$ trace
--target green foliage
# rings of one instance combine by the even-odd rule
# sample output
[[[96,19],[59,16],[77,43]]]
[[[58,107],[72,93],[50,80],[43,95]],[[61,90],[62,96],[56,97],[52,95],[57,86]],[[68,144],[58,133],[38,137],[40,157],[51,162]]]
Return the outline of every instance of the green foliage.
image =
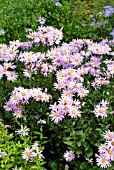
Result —
[[[23,160],[21,157],[23,151],[26,146],[30,143],[29,139],[26,139],[26,143],[24,138],[24,143],[21,141],[19,141],[15,140],[15,135],[14,137],[13,133],[9,133],[9,132],[11,129],[10,130],[10,126],[6,125],[4,125],[1,121],[0,124],[0,169],[3,170],[5,169],[8,170],[17,166],[19,166],[21,169],[28,170],[28,168],[32,170],[34,169],[35,170],[46,170],[41,166],[44,164],[43,160],[38,161],[36,158],[35,162],[36,160],[36,165],[31,165],[31,164],[24,161]],[[6,153],[2,156],[1,157],[1,152],[5,152]]]
[[[22,41],[25,41],[26,31],[25,33],[25,28],[31,28],[34,30],[36,30],[39,24],[38,19],[40,17],[44,17],[46,20],[46,25],[53,26],[59,29],[63,27],[64,39],[64,41],[71,41],[72,39],[79,38],[88,38],[92,39],[96,41],[99,41],[109,35],[110,30],[111,32],[112,27],[113,19],[110,20],[108,24],[105,28],[106,29],[98,28],[98,25],[91,26],[92,20],[92,18],[94,18],[99,22],[104,22],[105,18],[99,14],[101,13],[99,12],[103,13],[103,6],[107,6],[107,0],[106,0],[78,1],[71,0],[69,1],[65,0],[61,1],[62,5],[62,6],[59,7],[54,4],[51,0],[31,0],[33,1],[27,0],[14,0],[16,1],[10,0],[1,0],[0,7],[0,21],[1,19],[0,25],[0,29],[2,29],[5,31],[5,35],[2,40],[2,43],[9,43],[9,41],[18,39]],[[112,4],[113,6],[113,2],[111,2]]]

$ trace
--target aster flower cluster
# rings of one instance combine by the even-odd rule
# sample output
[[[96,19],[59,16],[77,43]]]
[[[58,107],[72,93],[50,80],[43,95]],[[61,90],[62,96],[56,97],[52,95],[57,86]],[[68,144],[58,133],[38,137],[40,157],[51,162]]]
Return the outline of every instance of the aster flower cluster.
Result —
[[[27,161],[33,162],[34,161],[34,157],[38,157],[36,158],[40,159],[45,157],[42,155],[42,151],[39,146],[37,142],[34,142],[34,143],[31,148],[25,148],[25,149],[22,153],[22,158],[26,160]]]
[[[109,6],[105,6],[104,9],[104,16],[109,18],[110,17],[114,14],[114,6],[108,5]],[[110,31],[110,35],[112,36],[113,39],[114,37],[114,27],[111,32]]]
[[[51,50],[47,52],[46,56],[50,59],[52,60],[52,64],[57,66],[55,67],[59,68],[57,67],[64,67],[60,71],[56,71],[56,77],[57,81],[58,82],[54,83],[54,88],[63,92],[57,103],[55,101],[55,104],[50,106],[51,112],[50,116],[52,121],[53,119],[55,123],[57,123],[63,119],[65,115],[68,115],[74,118],[80,117],[81,116],[81,112],[77,106],[77,108],[73,106],[74,101],[73,96],[77,96],[79,98],[83,98],[89,95],[89,90],[83,85],[84,83],[84,75],[89,74],[93,77],[94,77],[94,81],[90,85],[94,88],[101,88],[101,86],[106,85],[110,83],[110,77],[113,76],[113,72],[110,66],[111,65],[113,65],[113,61],[109,61],[109,62],[106,60],[102,61],[103,59],[103,54],[107,54],[114,55],[112,54],[111,53],[111,49],[108,44],[113,41],[107,42],[109,43],[104,42],[102,42],[98,44],[93,42],[89,40],[82,40],[78,39],[80,40],[74,40],[69,44],[64,43],[61,47],[52,49]],[[103,105],[103,107],[101,107],[102,102],[97,107],[94,112],[96,117],[101,116],[102,118],[107,116],[107,107]],[[103,61],[107,66],[107,71],[105,67],[101,69],[101,65]],[[97,110],[101,108],[103,110],[103,114],[98,114]],[[86,51],[80,51],[84,46],[88,50]],[[85,58],[88,62],[84,63]]]
[[[13,90],[9,100],[5,103],[4,108],[5,110],[9,112],[9,111],[13,111],[13,115],[17,118],[21,118],[22,116],[23,107],[22,106],[23,104],[27,104],[29,103],[29,99],[32,98],[37,101],[48,102],[50,101],[48,100],[52,97],[44,92],[43,93],[41,88],[26,89],[22,87],[18,87],[17,89],[16,86],[14,90]]]
[[[110,130],[106,131],[103,135],[103,136],[106,140],[106,141],[105,143],[100,145],[98,148],[99,155],[96,154],[97,159],[96,157],[96,159],[97,165],[101,167],[102,168],[107,168],[111,166],[111,161],[114,161],[114,132],[112,132]]]
[[[105,17],[109,17],[113,15],[111,14],[114,14],[114,6],[108,5],[109,6],[105,6],[104,9],[104,15]]]
[[[29,38],[33,40],[33,41],[36,45],[40,45],[40,43],[42,44],[46,44],[47,46],[51,46],[55,44],[53,43],[58,44],[59,44],[63,37],[62,29],[60,30],[56,29],[51,26],[45,27],[46,26],[42,26],[38,27],[38,32],[32,32],[26,36],[28,37],[26,38]]]
[[[34,45],[38,46],[41,44],[49,46],[52,46],[56,44],[59,44],[63,37],[62,30],[58,30],[52,27],[40,26],[42,27],[38,27],[38,32],[32,32],[32,30],[28,30],[31,32],[26,36],[32,40],[28,42],[21,42],[18,40],[14,41],[10,41],[9,45],[0,44],[0,62],[2,63],[0,66],[0,79],[5,75],[9,81],[15,81],[18,77],[17,73],[13,72],[16,67],[15,63],[19,61],[24,63],[23,73],[25,77],[31,78],[33,74],[37,75],[39,70],[46,77],[49,73],[54,74],[56,81],[53,85],[55,91],[59,90],[60,96],[57,101],[53,101],[55,102],[49,106],[50,112],[49,118],[56,123],[62,121],[65,116],[76,119],[81,116],[82,112],[82,108],[86,103],[82,100],[88,96],[91,89],[89,89],[90,85],[93,90],[97,88],[100,89],[104,85],[110,84],[110,80],[114,75],[114,61],[106,59],[105,55],[114,56],[114,52],[112,52],[110,48],[114,46],[114,40],[104,40],[99,43],[96,43],[88,39],[73,39],[69,44],[64,42],[61,46],[49,48],[45,53],[37,52],[37,53],[30,51],[24,51],[24,49],[29,49]],[[44,90],[39,87],[30,89],[26,89],[23,87],[15,87],[11,94],[9,100],[5,102],[4,109],[8,112],[12,112],[15,118],[19,118],[23,117],[24,104],[29,104],[29,99],[33,99],[39,102],[48,102],[53,97],[47,93],[47,89]],[[110,160],[114,159],[112,155],[114,148],[110,146],[114,144],[111,138],[106,143],[106,150],[99,156],[97,156],[97,160],[98,166],[105,167],[110,167]],[[26,147],[22,154],[22,158],[28,161],[33,161],[36,156],[39,158],[44,158],[40,149],[36,143],[30,148]],[[101,100],[99,104],[96,105],[93,111],[95,117],[99,117],[103,118],[108,116],[109,111],[108,110],[109,102],[105,100]],[[15,131],[17,135],[28,136],[30,129],[23,125],[20,125],[21,127]],[[75,155],[73,151],[66,151],[64,154],[64,158],[69,162],[75,159]],[[38,120],[38,116],[34,116],[37,120],[37,124],[46,124],[46,121],[41,119]],[[86,74],[92,80],[87,82],[86,81]],[[109,150],[110,157],[105,155]]]
[[[0,44],[0,61],[5,63],[1,64],[0,65],[0,80],[4,75],[6,76],[8,81],[15,81],[18,77],[19,76],[15,73],[16,72],[11,70],[16,68],[16,65],[12,62],[16,59],[18,52],[18,48],[11,45],[9,46],[2,44]]]
[[[73,118],[81,117],[81,113],[79,105],[77,107],[78,100],[73,99],[74,94],[79,98],[84,98],[89,94],[89,90],[84,86],[84,75],[88,74],[94,77],[94,81],[90,83],[93,88],[99,88],[103,85],[106,85],[110,83],[110,78],[114,73],[114,60],[103,60],[103,55],[105,54],[110,55],[114,55],[110,47],[114,45],[114,40],[105,40],[99,43],[95,43],[88,39],[76,39],[78,40],[73,39],[69,44],[63,43],[61,47],[56,48],[52,48],[45,53],[41,53],[39,52],[35,53],[31,51],[27,52],[21,52],[18,55],[18,51],[21,46],[18,40],[14,41],[10,41],[10,46],[1,45],[0,53],[1,57],[0,60],[5,63],[0,67],[1,72],[0,77],[2,78],[4,73],[6,75],[8,80],[14,81],[18,78],[17,74],[9,70],[17,67],[13,64],[14,60],[20,61],[24,63],[25,67],[23,70],[24,75],[30,78],[34,72],[36,75],[39,68],[45,77],[50,73],[56,72],[56,77],[57,81],[54,85],[54,88],[59,90],[63,92],[59,101],[50,107],[52,111],[50,115],[51,119],[56,123],[64,118],[65,115],[71,116]],[[14,111],[14,117],[18,118],[22,117],[22,113],[23,109],[21,105],[29,103],[29,98],[33,98],[37,101],[43,101],[48,102],[50,97],[49,95],[43,93],[40,88],[26,89],[20,87],[14,89],[9,100],[4,107],[6,111]],[[33,43],[37,37],[38,38],[41,33],[47,35],[51,34],[52,36],[57,33],[57,35],[61,34],[62,37],[62,32],[52,27],[46,27],[42,26],[38,28],[38,32],[31,33],[31,34],[26,36],[29,38],[33,38]],[[103,68],[101,67],[102,61],[106,66]],[[46,43],[42,39],[42,43]],[[48,63],[48,59],[52,61]],[[103,114],[101,115],[105,116],[108,114]],[[52,40],[55,41],[56,38]],[[57,71],[59,67],[59,71]],[[98,113],[94,115],[98,115]]]

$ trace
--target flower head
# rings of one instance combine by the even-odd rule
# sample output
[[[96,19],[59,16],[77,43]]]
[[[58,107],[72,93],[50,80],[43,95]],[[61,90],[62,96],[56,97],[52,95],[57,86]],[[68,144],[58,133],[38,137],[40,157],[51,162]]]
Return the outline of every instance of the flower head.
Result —
[[[24,152],[22,152],[22,158],[26,160],[26,161],[34,159],[32,158],[35,157],[36,155],[36,153],[31,151],[33,150],[31,149],[27,148],[26,147]]]
[[[22,124],[21,126],[21,129],[20,129],[14,132],[16,132],[16,133],[21,135],[22,136],[27,136],[28,134],[29,129],[25,126],[24,128]]]
[[[75,155],[73,151],[66,151],[63,156],[65,159],[65,160],[69,162],[75,159]]]

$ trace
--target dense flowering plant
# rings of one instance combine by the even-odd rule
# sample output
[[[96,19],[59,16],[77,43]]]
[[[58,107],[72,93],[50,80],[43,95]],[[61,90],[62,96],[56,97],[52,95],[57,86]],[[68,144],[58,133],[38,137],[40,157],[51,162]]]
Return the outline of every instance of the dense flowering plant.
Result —
[[[1,117],[7,125],[15,137],[14,150],[17,142],[22,151],[17,154],[20,163],[14,166],[25,168],[27,166],[29,168],[44,169],[45,165],[45,160],[48,165],[49,155],[59,155],[60,162],[66,160],[69,164],[72,160],[71,167],[78,167],[76,160],[77,158],[78,164],[82,158],[84,162],[79,165],[81,169],[90,167],[95,165],[95,162],[102,168],[110,166],[114,158],[109,156],[113,153],[112,138],[107,142],[105,152],[99,156],[96,146],[101,145],[100,144],[103,131],[107,130],[112,125],[113,115],[113,94],[109,98],[109,93],[112,89],[114,78],[114,62],[113,58],[114,54],[113,50],[114,43],[114,39],[110,40],[106,39],[98,43],[88,39],[73,39],[70,43],[62,42],[63,35],[62,31],[50,26],[45,26],[41,25],[37,31],[30,30],[28,35],[26,36],[29,40],[26,42],[22,42],[18,40],[10,41],[8,45],[4,44],[0,44],[0,79],[5,85],[9,84],[9,89],[8,94],[4,101],[2,108],[4,113]],[[2,168],[4,168],[6,163],[5,160],[11,154],[1,147],[1,155]],[[53,151],[54,135],[58,142],[56,147],[59,149]],[[106,136],[113,137],[113,133],[108,130],[104,136],[106,139]],[[94,147],[94,141],[99,139],[99,143]],[[97,156],[96,161],[91,163],[96,154]],[[12,163],[9,168],[15,168]],[[94,128],[95,135],[91,136]],[[107,134],[111,132],[111,136]],[[106,94],[104,94],[106,89]],[[94,119],[94,124],[92,124]],[[49,145],[51,145],[51,150]]]

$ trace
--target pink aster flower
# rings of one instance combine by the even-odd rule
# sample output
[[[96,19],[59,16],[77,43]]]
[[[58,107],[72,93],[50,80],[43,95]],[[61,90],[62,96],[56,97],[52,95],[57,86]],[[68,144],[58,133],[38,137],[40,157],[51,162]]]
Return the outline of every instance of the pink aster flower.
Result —
[[[61,110],[59,109],[58,109],[54,111],[52,110],[50,115],[49,115],[52,121],[54,121],[54,123],[58,123],[60,121],[64,118],[64,116]]]
[[[9,112],[10,110],[11,112],[13,108],[12,107],[12,103],[13,102],[10,101],[6,102],[4,106],[3,106],[5,110]]]
[[[23,69],[23,73],[25,77],[27,77],[31,78],[32,74],[34,70],[31,68],[26,68],[28,69]]]
[[[24,87],[20,87],[18,88],[19,92],[19,96],[20,100],[24,100],[22,99],[26,100],[29,100],[30,97],[29,90],[27,89],[22,88]]]
[[[56,83],[54,83],[54,88],[59,90],[63,88],[65,88],[66,85],[60,82]]]
[[[106,158],[110,160],[114,160],[114,149],[108,148],[107,149],[105,153]]]
[[[65,160],[69,162],[75,159],[75,155],[73,151],[66,151],[63,156],[65,159]]]
[[[103,119],[103,117],[107,117],[107,107],[102,107],[104,106],[97,105],[94,111],[95,116],[97,117],[101,116]]]
[[[72,117],[72,118],[76,118],[81,116],[81,111],[80,111],[76,108],[72,106],[73,107],[69,107],[68,111],[68,115]]]
[[[9,101],[13,103],[11,104],[18,104],[18,103],[20,99],[18,94],[14,94],[13,96],[12,94]]]
[[[12,114],[17,118],[21,118],[22,116],[22,109],[17,109],[19,110],[14,110],[16,111]]]
[[[7,79],[7,80],[11,81],[15,81],[18,77],[18,75],[13,71],[9,71],[6,73]]]
[[[19,46],[20,45],[20,41],[19,40],[15,40],[13,41],[9,41],[11,47]]]
[[[89,92],[90,91],[85,88],[83,87],[79,89],[77,93],[78,93],[78,97],[79,96],[82,98],[88,95]]]
[[[114,132],[112,132],[109,130],[105,131],[105,133],[103,135],[104,138],[108,140],[110,140],[114,139]]]
[[[80,53],[77,53],[73,55],[71,59],[72,65],[77,66],[81,64],[84,58]]]
[[[96,162],[98,163],[96,164],[102,168],[107,168],[111,166],[110,161],[109,163],[109,158],[108,160],[105,156],[99,155],[101,156],[97,156]]]
[[[98,152],[101,154],[104,154],[106,151],[107,147],[106,142],[105,144],[101,144],[98,148]]]

